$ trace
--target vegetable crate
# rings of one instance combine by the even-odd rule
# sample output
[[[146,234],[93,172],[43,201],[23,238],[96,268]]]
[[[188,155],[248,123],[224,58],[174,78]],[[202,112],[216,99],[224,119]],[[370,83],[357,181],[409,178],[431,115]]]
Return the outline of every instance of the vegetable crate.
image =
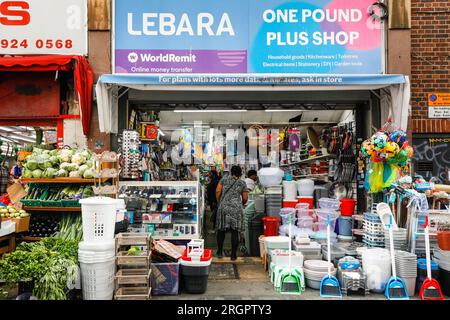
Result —
[[[151,287],[151,267],[150,263],[151,259],[152,240],[151,236],[146,234],[125,233],[121,233],[116,236],[116,262],[118,269],[115,277],[116,287],[115,300],[146,300],[150,299]]]
[[[25,217],[8,219],[3,218],[4,221],[10,220],[14,222],[15,222],[15,231],[16,233],[20,233],[29,231],[30,221],[30,216]]]

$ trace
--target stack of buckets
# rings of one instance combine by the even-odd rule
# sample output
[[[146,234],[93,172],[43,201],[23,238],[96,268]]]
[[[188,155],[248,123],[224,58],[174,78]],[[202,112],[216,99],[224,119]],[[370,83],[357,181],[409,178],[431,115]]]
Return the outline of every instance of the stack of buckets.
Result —
[[[340,200],[341,204],[340,206],[341,214],[338,220],[339,239],[343,240],[352,240],[353,219],[352,216],[354,215],[356,202],[354,199],[349,199],[345,198]]]
[[[78,259],[80,264],[82,291],[84,300],[112,300],[114,292],[114,280],[116,271],[115,254],[115,242],[114,238],[116,217],[119,204],[124,200],[118,200],[107,197],[93,197],[80,200],[82,212],[83,236],[83,242],[79,242],[78,255]]]

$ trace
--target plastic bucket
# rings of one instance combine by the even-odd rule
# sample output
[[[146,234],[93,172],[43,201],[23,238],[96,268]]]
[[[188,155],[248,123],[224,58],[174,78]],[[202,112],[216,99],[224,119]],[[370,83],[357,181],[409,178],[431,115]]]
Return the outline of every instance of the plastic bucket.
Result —
[[[337,234],[344,236],[352,236],[352,232],[353,218],[344,216],[345,217],[339,217],[338,220],[338,229],[339,233]]]
[[[79,200],[81,206],[82,212],[83,240],[86,242],[108,242],[114,239],[115,226],[118,200],[107,197],[93,197],[89,198]]]
[[[292,201],[288,200],[284,200],[283,203],[283,208],[295,208],[298,203],[296,200]]]
[[[278,236],[278,233],[279,229],[280,219],[276,217],[265,217],[261,220],[263,220],[264,228],[264,236],[268,237],[271,236]]]
[[[264,240],[265,236],[263,235],[262,234],[259,238],[259,245],[260,253],[260,257],[263,259],[265,255],[265,247]]]
[[[299,204],[300,203],[305,203],[309,205],[309,209],[313,209],[314,205],[314,198],[311,196],[302,196],[297,198]]]
[[[345,198],[340,200],[341,202],[341,215],[349,217],[354,215],[355,211],[356,200],[348,198]]]
[[[437,233],[438,245],[440,249],[446,251],[450,251],[450,231],[442,231]]]

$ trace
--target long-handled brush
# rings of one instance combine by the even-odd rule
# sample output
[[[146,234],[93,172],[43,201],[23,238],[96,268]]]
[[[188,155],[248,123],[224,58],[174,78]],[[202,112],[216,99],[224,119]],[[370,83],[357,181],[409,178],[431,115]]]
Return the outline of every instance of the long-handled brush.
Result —
[[[425,218],[425,225],[423,225],[425,228],[425,238],[426,254],[427,276],[422,285],[419,293],[419,297],[423,300],[444,300],[444,298],[440,286],[439,282],[435,279],[432,278],[431,265],[430,249],[429,236],[429,219],[427,215]]]
[[[409,298],[404,281],[399,276],[398,278],[396,273],[395,256],[395,250],[393,236],[393,217],[394,216],[390,215],[389,231],[390,243],[390,249],[392,268],[392,276],[387,283],[386,288],[385,294],[388,300],[408,300]]]
[[[291,234],[292,218],[292,214],[289,214],[289,235],[288,268],[288,273],[281,277],[281,282],[280,293],[289,294],[301,294],[302,290],[301,280],[298,275],[293,273],[291,260],[292,242]]]
[[[327,219],[327,250],[328,270],[328,274],[322,278],[320,288],[320,297],[331,297],[342,298],[342,294],[339,282],[336,277],[331,275],[331,237],[330,214],[328,214]]]

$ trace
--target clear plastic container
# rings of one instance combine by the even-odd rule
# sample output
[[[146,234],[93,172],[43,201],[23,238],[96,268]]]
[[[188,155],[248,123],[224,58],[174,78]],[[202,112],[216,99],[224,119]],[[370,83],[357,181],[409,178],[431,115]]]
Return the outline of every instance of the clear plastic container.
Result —
[[[309,204],[307,203],[298,203],[295,208],[297,216],[298,217],[304,217],[309,216]]]
[[[311,229],[312,231],[313,223],[313,218],[309,216],[304,216],[297,219],[297,225],[299,228],[306,229]]]
[[[328,198],[321,198],[318,200],[319,206],[322,209],[330,209],[334,211],[335,211],[339,210],[340,206],[340,201],[336,199]]]
[[[331,223],[335,222],[339,215],[338,214],[336,211],[328,209],[316,209],[315,208],[314,213],[318,218],[319,223],[320,222],[323,221],[326,223],[328,216],[330,217],[330,221]]]
[[[289,220],[289,217],[291,217],[292,225],[294,222],[296,210],[292,208],[282,208],[280,211],[280,215],[283,224],[288,224]]]

